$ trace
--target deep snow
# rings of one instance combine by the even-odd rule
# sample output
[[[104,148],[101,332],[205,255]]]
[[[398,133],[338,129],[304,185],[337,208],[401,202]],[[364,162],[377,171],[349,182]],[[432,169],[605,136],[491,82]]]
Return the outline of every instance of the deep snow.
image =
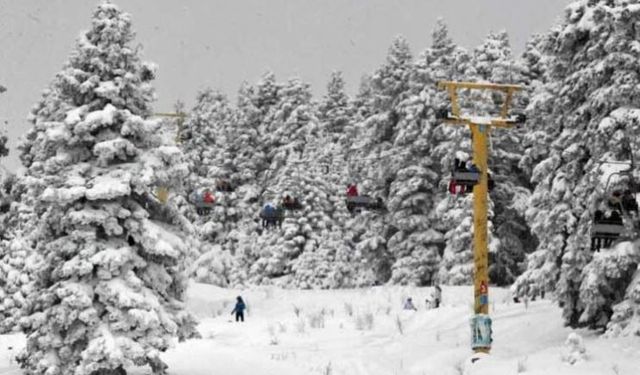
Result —
[[[469,320],[471,308],[471,287],[444,287],[442,308],[427,310],[424,302],[431,294],[432,288],[380,287],[358,290],[306,291],[258,287],[248,290],[236,291],[200,284],[191,284],[188,306],[201,320],[199,329],[204,338],[179,344],[163,356],[170,366],[169,373],[176,375],[288,375],[315,374],[328,375],[427,374],[448,375],[470,374],[497,375],[517,374],[636,375],[640,372],[640,337],[605,339],[587,330],[574,331],[562,326],[561,313],[552,300],[514,304],[505,289],[494,288],[490,290],[492,314],[494,321],[494,346],[490,356],[469,366]],[[12,357],[25,345],[22,335],[0,335],[0,374],[20,374]],[[584,338],[587,359],[571,365],[561,360],[565,341],[571,332],[576,332]],[[230,314],[235,298],[240,293],[245,299],[249,308],[246,323],[234,323]],[[410,295],[418,308],[417,312],[401,311],[402,301]],[[131,369],[130,374],[150,374],[147,368]]]

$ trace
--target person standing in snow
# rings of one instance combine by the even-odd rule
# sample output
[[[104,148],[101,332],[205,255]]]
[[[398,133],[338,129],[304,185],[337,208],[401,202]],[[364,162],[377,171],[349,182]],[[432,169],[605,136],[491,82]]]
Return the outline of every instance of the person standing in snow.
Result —
[[[404,310],[412,310],[417,311],[417,309],[414,305],[410,296],[405,302],[404,306],[403,307]]]
[[[240,322],[238,321],[244,322],[244,311],[246,308],[246,306],[241,296],[239,296],[238,295],[236,304],[232,312],[231,311],[231,315],[235,314],[235,316],[236,322]]]
[[[440,284],[436,284],[434,290],[433,294],[434,308],[439,308],[441,301],[442,295],[442,291],[440,286],[438,285]]]

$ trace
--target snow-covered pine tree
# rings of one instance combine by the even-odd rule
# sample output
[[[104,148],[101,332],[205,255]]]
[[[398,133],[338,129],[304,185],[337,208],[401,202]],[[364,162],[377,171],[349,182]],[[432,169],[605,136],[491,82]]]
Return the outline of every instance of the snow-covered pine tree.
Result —
[[[363,107],[358,109],[359,116],[366,116],[357,124],[356,137],[350,148],[345,150],[347,155],[348,177],[343,188],[349,183],[357,183],[360,193],[382,198],[387,203],[390,189],[396,170],[392,167],[397,164],[397,160],[391,160],[406,151],[393,147],[394,139],[401,119],[398,110],[399,103],[410,96],[410,79],[414,70],[411,51],[405,37],[399,36],[392,41],[384,64],[373,73],[370,80],[365,80],[355,103]],[[387,282],[391,275],[391,265],[393,261],[387,249],[387,241],[397,230],[389,226],[389,222],[379,213],[370,212],[357,216],[347,223],[350,232],[348,236],[363,259],[369,259],[374,276],[365,278],[378,283]]]
[[[215,188],[215,179],[227,179],[230,171],[224,171],[225,164],[224,147],[228,144],[230,136],[229,132],[235,124],[234,111],[224,94],[210,89],[200,91],[196,98],[196,103],[190,112],[189,116],[182,129],[182,147],[190,168],[190,187],[193,189],[205,186]]]
[[[256,211],[261,210],[261,205],[267,202],[278,203],[287,195],[299,201],[302,207],[299,211],[289,211],[282,231],[265,231],[259,240],[257,259],[251,267],[250,278],[260,283],[269,282],[268,279],[287,276],[279,281],[283,285],[289,285],[293,263],[303,252],[312,252],[318,244],[314,237],[319,225],[323,225],[322,216],[330,208],[321,207],[328,202],[327,182],[311,181],[315,176],[319,177],[321,170],[317,164],[314,168],[314,157],[307,146],[319,143],[320,128],[311,99],[311,95],[308,84],[294,77],[281,87],[279,93],[280,99],[268,112],[261,127],[262,149],[271,165],[263,174],[264,193],[260,205],[256,207]]]
[[[389,197],[389,206],[391,221],[395,232],[389,240],[389,247],[394,259],[391,271],[391,282],[400,284],[431,285],[435,280],[439,269],[444,239],[442,233],[434,229],[436,225],[433,212],[438,202],[443,198],[444,194],[440,189],[441,167],[439,162],[432,158],[434,148],[437,123],[435,116],[435,110],[444,105],[446,98],[437,91],[437,81],[449,78],[454,69],[453,62],[456,57],[457,49],[449,37],[446,25],[440,19],[432,33],[432,45],[422,53],[415,63],[409,83],[411,95],[398,104],[397,109],[400,119],[394,139],[394,147],[402,151],[394,161],[393,169],[398,171],[391,185]]]
[[[28,339],[26,350],[19,359],[27,374],[121,374],[127,366],[150,364],[155,374],[165,373],[165,367],[158,355],[171,346],[175,338],[183,339],[193,334],[193,320],[183,309],[186,285],[185,265],[190,246],[188,222],[170,205],[164,206],[154,199],[152,192],[157,185],[176,189],[188,171],[180,150],[172,144],[173,136],[158,132],[158,123],[148,119],[154,94],[150,82],[154,77],[155,66],[140,61],[138,49],[133,46],[134,34],[130,16],[106,0],[93,13],[91,29],[81,35],[63,70],[58,74],[33,109],[30,120],[33,125],[20,147],[22,162],[26,169],[24,180],[30,201],[39,215],[39,224],[33,228],[35,249],[44,259],[33,273],[38,292],[32,295],[32,314],[22,322]]]
[[[27,296],[34,293],[33,284],[29,275],[28,264],[36,264],[37,260],[33,255],[29,246],[19,237],[20,231],[24,226],[21,222],[26,222],[26,216],[32,217],[28,211],[24,212],[24,206],[19,202],[22,189],[17,183],[16,176],[0,164],[0,280],[3,280],[0,284],[0,332],[4,333],[19,330],[19,320],[28,310]],[[3,133],[0,137],[0,158],[7,156],[9,152],[7,145],[8,137]],[[4,88],[0,86],[0,94]]]
[[[352,143],[356,135],[354,126],[355,116],[355,109],[349,97],[345,91],[345,83],[341,72],[336,71],[331,74],[330,79],[327,85],[327,92],[318,107],[318,118],[324,131],[331,136],[331,141],[339,145],[343,148]]]
[[[536,186],[526,217],[540,242],[536,251],[528,259],[527,270],[513,287],[520,294],[555,290],[567,324],[604,326],[611,317],[611,306],[617,303],[614,321],[610,326],[612,330],[637,325],[638,315],[631,310],[638,299],[632,282],[637,279],[637,247],[618,246],[606,255],[591,256],[589,232],[594,212],[609,193],[602,178],[612,172],[601,160],[629,161],[631,151],[638,158],[639,111],[638,58],[636,23],[640,20],[639,1],[576,1],[568,7],[563,21],[546,35],[543,52],[549,56],[546,77],[532,102],[537,114],[533,118],[540,130],[544,129],[548,135],[548,145],[537,144],[529,154],[543,155],[544,159],[533,170],[532,181]],[[618,291],[627,289],[624,297]]]

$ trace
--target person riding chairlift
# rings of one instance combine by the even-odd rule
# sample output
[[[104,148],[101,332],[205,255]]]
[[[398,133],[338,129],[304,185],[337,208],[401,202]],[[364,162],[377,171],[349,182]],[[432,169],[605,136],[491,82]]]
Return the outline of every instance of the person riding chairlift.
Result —
[[[204,193],[203,200],[204,203],[211,204],[215,203],[215,198],[213,194],[207,189]]]
[[[284,196],[283,200],[283,204],[285,207],[290,206],[294,204],[294,199],[288,194]]]
[[[639,210],[637,201],[636,201],[635,197],[632,193],[631,190],[628,189],[624,191],[621,201],[623,207],[625,211],[630,212],[635,212],[637,215]]]
[[[271,224],[277,212],[275,207],[274,207],[272,203],[269,202],[264,205],[261,217],[262,219],[262,223],[261,223],[263,228],[268,228],[269,224]]]
[[[347,197],[355,197],[359,196],[359,193],[356,184],[349,184],[346,192]]]
[[[622,200],[622,193],[618,190],[612,192],[611,196],[609,197],[608,204],[610,208],[617,210],[621,208]]]
[[[464,161],[461,160],[457,158],[455,158],[454,161],[454,169],[457,171],[466,171],[467,169]]]

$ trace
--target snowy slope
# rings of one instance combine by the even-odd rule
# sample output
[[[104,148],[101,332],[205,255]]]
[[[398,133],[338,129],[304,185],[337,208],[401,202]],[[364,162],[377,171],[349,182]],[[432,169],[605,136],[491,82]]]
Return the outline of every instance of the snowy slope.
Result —
[[[351,375],[428,374],[448,375],[469,374],[501,375],[523,373],[527,374],[636,375],[640,366],[640,338],[614,339],[597,338],[593,332],[579,331],[585,341],[587,359],[572,366],[561,360],[565,340],[572,330],[562,326],[559,309],[549,300],[532,302],[528,305],[511,303],[505,290],[494,288],[491,295],[494,321],[494,347],[491,356],[469,366],[466,362],[470,355],[468,319],[470,315],[471,287],[445,287],[443,293],[444,306],[438,310],[425,310],[425,299],[432,293],[430,288],[381,287],[362,290],[316,291],[282,290],[263,287],[239,292],[195,283],[190,290],[189,308],[201,319],[200,331],[204,338],[180,344],[164,355],[173,375],[254,375],[347,374]],[[21,335],[0,336],[0,374],[20,373],[11,357],[24,344]],[[238,292],[244,296],[250,309],[245,324],[231,322],[232,304]],[[413,297],[419,312],[405,312],[399,308],[406,295]],[[131,369],[130,373],[140,375],[149,373],[147,369]],[[367,327],[367,316],[370,312],[373,318],[371,328]]]

